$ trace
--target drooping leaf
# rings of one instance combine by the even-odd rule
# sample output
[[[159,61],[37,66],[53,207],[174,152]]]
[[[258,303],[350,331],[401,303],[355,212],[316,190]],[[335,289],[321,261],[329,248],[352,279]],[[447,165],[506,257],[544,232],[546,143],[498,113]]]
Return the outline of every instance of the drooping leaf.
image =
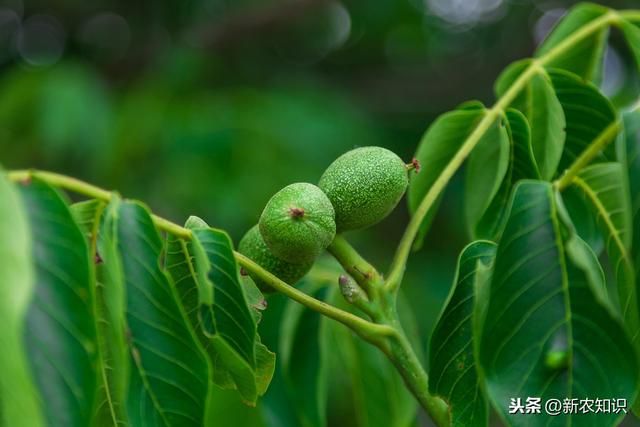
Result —
[[[201,316],[205,313],[207,321],[214,316],[208,313],[213,311],[213,288],[207,277],[209,265],[205,251],[198,239],[185,240],[170,234],[167,238],[167,249],[165,259],[165,267],[173,279],[175,287],[192,326],[199,336],[204,335]],[[197,265],[203,265],[200,269],[196,268]]]
[[[135,426],[202,426],[204,418],[209,382],[209,368],[206,356],[197,339],[179,302],[179,298],[170,277],[161,266],[162,242],[146,208],[136,202],[122,202],[117,212],[117,241],[126,283],[127,303],[127,322],[130,334],[131,374],[129,380],[127,407],[130,424]]]
[[[470,154],[468,161],[465,186],[465,212],[467,222],[472,234],[478,223],[489,208],[501,187],[510,164],[511,148],[506,122],[501,118],[493,123]]]
[[[530,126],[531,144],[534,158],[543,179],[550,180],[555,173],[561,158],[565,141],[565,117],[563,109],[555,93],[548,74],[541,68],[537,68],[535,73],[531,76],[523,89],[510,105],[524,114]],[[523,72],[532,65],[532,60],[522,60],[512,64],[501,74],[496,83],[496,96],[502,96]]]
[[[540,177],[533,155],[531,144],[530,130],[524,115],[517,110],[510,109],[505,112],[507,133],[509,137],[510,151],[509,168],[498,192],[476,226],[472,228],[472,236],[477,239],[498,240],[513,185],[521,179],[539,179]]]
[[[93,418],[93,426],[118,426],[127,424],[126,401],[127,380],[129,373],[129,358],[126,341],[126,320],[124,279],[117,249],[117,211],[119,204],[119,198],[116,194],[109,205],[102,200],[92,199],[76,203],[70,206],[71,213],[76,223],[83,232],[89,244],[90,256],[94,259],[95,289],[96,298],[94,310],[98,332],[99,347],[98,352],[99,387]]]
[[[618,129],[617,116],[614,108],[609,100],[592,84],[585,82],[575,75],[562,70],[550,70],[549,73],[556,93],[564,111],[566,122],[566,137],[564,151],[559,166],[559,173],[567,169],[586,148],[597,139],[604,138],[610,140],[614,140]],[[596,157],[595,161],[615,161],[615,147],[611,144]]]
[[[609,31],[608,27],[603,26],[553,59],[546,65],[550,67],[564,69],[578,75],[585,80],[599,82],[602,76],[604,51]],[[571,9],[566,16],[562,18],[536,52],[536,57],[544,56],[562,43],[575,32],[589,23],[608,13],[609,9],[602,6],[590,3],[582,3]]]
[[[254,406],[258,397],[265,393],[273,374],[276,356],[262,344],[256,332],[256,323],[258,319],[252,313],[243,283],[238,276],[238,267],[234,257],[231,241],[226,233],[209,227],[205,222],[195,217],[190,217],[185,226],[193,231],[192,241],[186,241],[172,236],[169,238],[166,262],[167,268],[175,281],[177,290],[191,322],[213,365],[214,381],[219,387],[237,389],[246,404]]]
[[[94,426],[113,426],[126,425],[128,421],[126,410],[126,399],[130,366],[130,359],[127,343],[126,300],[125,281],[120,256],[118,252],[118,228],[120,199],[115,195],[108,205],[96,204],[75,205],[74,212],[79,213],[78,208],[85,207],[81,210],[87,213],[84,217],[89,219],[88,212],[93,212],[94,224],[89,234],[95,262],[96,286],[96,297],[95,314],[99,332],[100,374],[101,383],[98,402],[95,409]]]
[[[586,205],[595,215],[600,229],[606,243],[606,248],[609,255],[617,282],[621,312],[633,341],[640,339],[640,322],[638,312],[637,299],[633,263],[630,253],[632,231],[630,198],[627,178],[621,163],[602,163],[589,166],[582,170],[578,176],[574,178],[573,184],[585,199]]]
[[[214,291],[213,322],[214,328],[208,334],[220,362],[224,362],[224,367],[228,371],[246,402],[254,406],[258,395],[264,394],[273,374],[274,355],[261,345],[257,336],[256,324],[248,305],[244,290],[238,277],[238,268],[233,252],[233,248],[230,238],[225,232],[210,228],[193,228],[193,236],[200,241],[207,255],[211,267],[208,274],[208,280],[212,283]],[[256,351],[260,351],[260,359],[256,359]],[[246,379],[243,372],[248,367]],[[221,364],[217,364],[219,370]]]
[[[478,360],[488,393],[496,410],[509,425],[548,425],[550,418],[542,415],[517,413],[509,416],[510,399],[538,397],[543,400],[572,398],[584,399],[596,396],[616,396],[631,402],[635,399],[638,374],[638,362],[630,341],[607,299],[604,277],[595,255],[575,233],[550,184],[524,180],[515,189],[505,230],[497,250],[486,313],[479,337]],[[554,424],[580,426],[613,426],[623,417],[623,413],[595,414],[561,414],[553,418]]]
[[[0,417],[8,425],[21,425],[39,427],[45,425],[45,416],[34,378],[29,366],[27,345],[23,339],[25,331],[25,321],[36,287],[35,274],[33,267],[31,236],[26,210],[13,186],[0,169],[0,245],[0,349]]]
[[[28,310],[24,333],[30,366],[39,391],[45,417],[49,425],[62,426],[85,426],[90,424],[98,385],[98,340],[93,312],[94,284],[88,245],[81,231],[75,223],[67,205],[58,192],[35,176],[29,183],[19,186],[32,233],[32,257],[36,274],[34,295]]]
[[[541,175],[533,152],[531,132],[530,127],[526,118],[522,113],[514,109],[507,109],[506,115],[509,134],[512,145],[513,157],[512,162],[513,174],[512,181],[516,182],[523,179],[541,179]]]
[[[622,31],[629,47],[630,51],[634,58],[639,71],[640,71],[640,27],[629,21],[625,19],[621,19],[619,26]]]
[[[488,422],[488,405],[482,391],[475,364],[473,334],[475,328],[473,315],[477,296],[475,295],[476,273],[479,264],[490,265],[495,255],[496,245],[485,241],[476,241],[465,248],[459,257],[456,278],[442,313],[431,336],[429,347],[430,352],[429,363],[429,386],[430,392],[443,398],[450,405],[452,426],[486,426]]]
[[[283,376],[287,395],[298,416],[299,423],[306,427],[322,427],[326,425],[327,382],[326,375],[326,341],[327,337],[326,322],[319,313],[312,311],[293,301],[289,301],[284,311],[281,323],[279,352],[281,359]],[[311,283],[302,285],[302,289],[308,294],[312,295],[318,299],[325,300],[327,296],[328,288]]]
[[[408,192],[408,202],[411,213],[415,212],[433,185],[445,170],[466,139],[474,130],[478,122],[485,114],[484,109],[480,109],[476,106],[472,108],[456,110],[440,116],[427,130],[419,144],[415,156],[422,166],[420,173],[412,176]],[[435,200],[421,227],[419,235],[416,241],[416,246],[419,247],[426,233],[435,213],[438,200]]]

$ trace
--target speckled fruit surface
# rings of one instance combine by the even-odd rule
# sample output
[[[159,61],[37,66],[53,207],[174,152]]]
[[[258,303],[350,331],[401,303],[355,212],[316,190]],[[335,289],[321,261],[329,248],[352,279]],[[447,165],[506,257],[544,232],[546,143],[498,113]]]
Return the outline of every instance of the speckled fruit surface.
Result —
[[[408,185],[408,175],[406,165],[396,154],[389,150],[381,147],[362,147],[350,151],[342,155],[331,164],[320,179],[319,186],[330,199],[335,209],[337,232],[341,232],[368,227],[377,223],[383,219],[395,208],[405,192]]]
[[[297,282],[312,268],[313,261],[301,264],[290,263],[275,256],[268,247],[264,241],[257,225],[249,230],[241,240],[238,246],[238,251],[249,258],[274,275],[288,284],[293,285]],[[252,278],[260,290],[267,292],[273,290],[267,284],[252,274]]]
[[[260,232],[267,245],[277,257],[293,263],[301,263],[311,261],[318,257],[321,253],[331,242],[335,236],[336,230],[334,209],[329,199],[317,186],[307,183],[295,183],[285,187],[273,196],[266,205],[260,218],[259,225]]]

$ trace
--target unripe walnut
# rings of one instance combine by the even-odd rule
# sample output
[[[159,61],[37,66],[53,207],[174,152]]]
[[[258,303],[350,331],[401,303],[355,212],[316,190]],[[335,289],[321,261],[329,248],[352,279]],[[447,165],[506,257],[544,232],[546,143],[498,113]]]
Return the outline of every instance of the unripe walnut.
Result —
[[[284,188],[274,195],[267,204],[260,218],[259,225],[260,232],[267,245],[276,256],[291,263],[305,263],[315,260],[332,241],[335,236],[336,230],[334,209],[330,201],[324,193],[316,185],[305,183],[295,183]]]
[[[249,230],[241,240],[238,246],[238,251],[242,254],[251,259],[263,268],[288,284],[293,285],[301,279],[312,267],[313,261],[300,264],[290,263],[279,258],[274,255],[264,241],[257,225],[255,225]],[[257,287],[264,292],[268,292],[273,289],[255,275],[250,274]]]
[[[404,162],[393,152],[381,147],[362,147],[350,151],[342,155],[331,164],[320,179],[319,186],[330,199],[335,209],[337,230],[341,232],[368,227],[377,223],[383,219],[395,208],[405,192],[408,185],[408,169]]]

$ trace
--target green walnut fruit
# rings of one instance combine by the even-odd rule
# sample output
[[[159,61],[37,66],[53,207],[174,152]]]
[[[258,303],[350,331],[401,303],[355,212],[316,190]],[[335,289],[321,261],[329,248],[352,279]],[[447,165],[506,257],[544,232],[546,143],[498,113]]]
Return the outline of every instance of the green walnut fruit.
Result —
[[[313,261],[305,263],[299,264],[290,263],[279,258],[274,255],[264,241],[257,225],[249,230],[241,240],[238,247],[239,252],[249,258],[274,275],[285,282],[292,285],[299,281],[312,267]],[[260,290],[268,292],[273,289],[255,275],[251,275],[256,285]]]
[[[392,151],[379,147],[362,147],[350,151],[337,158],[328,168],[320,179],[319,186],[330,199],[335,209],[337,230],[341,232],[369,227],[381,221],[395,208],[407,189],[408,183],[408,169],[404,162]]]
[[[333,205],[326,195],[315,185],[307,183],[295,183],[284,188],[274,195],[267,204],[259,220],[259,229],[267,245],[276,256],[291,263],[305,263],[315,260],[333,240],[336,232],[335,215]]]

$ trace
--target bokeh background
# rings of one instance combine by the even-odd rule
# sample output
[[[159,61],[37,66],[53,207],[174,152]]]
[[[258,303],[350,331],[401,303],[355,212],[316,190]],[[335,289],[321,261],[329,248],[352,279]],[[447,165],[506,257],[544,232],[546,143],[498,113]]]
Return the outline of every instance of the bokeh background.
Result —
[[[199,215],[212,225],[228,230],[236,242],[257,220],[267,198],[288,183],[300,181],[317,182],[323,170],[338,154],[360,145],[382,145],[409,161],[425,128],[439,114],[470,98],[492,103],[492,82],[509,62],[530,55],[555,22],[575,2],[556,0],[143,0],[0,0],[0,164],[9,169],[34,167],[69,174],[146,202],[159,214],[181,223],[190,213]],[[454,178],[424,249],[414,255],[408,269],[405,292],[415,313],[423,347],[449,289],[459,251],[468,242],[461,209],[462,179]],[[349,236],[365,256],[385,270],[408,217],[404,202],[393,215],[376,227]],[[638,83],[631,77],[629,59],[614,37],[606,56],[603,90],[621,104],[637,96]],[[221,393],[220,407],[236,416],[220,425],[263,425],[265,411],[245,409],[233,393]],[[330,403],[330,424],[348,426],[355,424]],[[638,0],[599,2],[620,8],[638,6]]]

